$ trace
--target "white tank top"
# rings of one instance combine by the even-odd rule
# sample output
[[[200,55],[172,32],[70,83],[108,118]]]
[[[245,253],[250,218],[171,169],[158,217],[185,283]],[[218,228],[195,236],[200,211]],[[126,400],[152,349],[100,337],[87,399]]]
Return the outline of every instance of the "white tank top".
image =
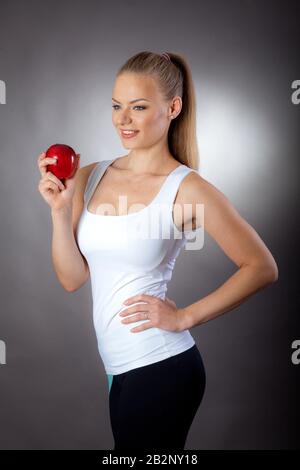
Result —
[[[89,264],[93,304],[93,319],[99,351],[106,373],[115,375],[171,357],[192,347],[196,343],[189,331],[173,332],[154,327],[133,333],[129,330],[150,320],[146,319],[126,324],[121,322],[120,311],[129,307],[122,304],[125,300],[134,295],[142,293],[166,299],[167,285],[171,278],[176,259],[187,240],[186,235],[177,229],[172,217],[173,203],[182,179],[191,171],[196,171],[182,164],[169,173],[156,196],[149,205],[126,215],[107,215],[91,213],[87,208],[90,199],[107,168],[115,159],[98,162],[89,175],[84,194],[84,207],[77,228],[77,240],[80,250]],[[143,302],[139,301],[131,304],[130,306]]]

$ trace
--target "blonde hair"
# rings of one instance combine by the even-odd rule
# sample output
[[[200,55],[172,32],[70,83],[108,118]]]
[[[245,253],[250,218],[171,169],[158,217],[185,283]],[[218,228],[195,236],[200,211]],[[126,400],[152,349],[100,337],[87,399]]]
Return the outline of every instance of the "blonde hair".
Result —
[[[167,53],[172,61],[170,61],[160,54],[148,51],[141,51],[128,59],[118,71],[117,76],[125,72],[130,72],[144,74],[152,76],[157,79],[158,87],[160,91],[166,100],[170,100],[176,96],[180,96],[182,100],[182,108],[178,116],[170,122],[168,134],[168,143],[170,152],[175,159],[193,169],[199,171],[199,154],[196,131],[196,96],[191,72],[186,60],[182,54]]]

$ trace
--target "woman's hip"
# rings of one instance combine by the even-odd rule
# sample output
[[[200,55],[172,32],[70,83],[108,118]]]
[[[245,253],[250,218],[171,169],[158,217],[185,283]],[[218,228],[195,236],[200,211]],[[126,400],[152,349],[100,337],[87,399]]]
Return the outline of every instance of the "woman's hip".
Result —
[[[191,348],[160,361],[130,370],[121,374],[114,375],[112,379],[112,386],[117,387],[120,391],[128,389],[128,393],[152,393],[152,396],[156,394],[164,394],[169,395],[170,393],[180,395],[182,392],[186,397],[190,393],[203,395],[206,382],[206,376],[204,364],[199,349],[195,343]]]

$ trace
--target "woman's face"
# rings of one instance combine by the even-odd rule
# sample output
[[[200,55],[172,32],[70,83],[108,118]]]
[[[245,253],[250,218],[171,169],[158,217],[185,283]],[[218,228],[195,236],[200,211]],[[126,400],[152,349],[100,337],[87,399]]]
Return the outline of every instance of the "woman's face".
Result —
[[[164,101],[158,89],[154,78],[146,75],[131,73],[124,73],[117,77],[113,88],[112,103],[112,121],[115,126],[125,148],[143,148],[152,146],[162,139],[166,139],[170,122],[169,116],[171,111],[170,104]],[[122,134],[121,129],[139,131],[130,138],[125,138]]]

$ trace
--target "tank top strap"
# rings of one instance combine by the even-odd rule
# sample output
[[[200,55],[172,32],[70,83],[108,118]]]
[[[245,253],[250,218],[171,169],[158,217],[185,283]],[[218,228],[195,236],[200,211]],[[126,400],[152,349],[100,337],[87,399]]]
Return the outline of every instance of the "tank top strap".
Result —
[[[178,230],[174,223],[173,210],[177,193],[184,178],[192,171],[198,172],[197,171],[183,164],[175,168],[176,169],[171,172],[165,181],[159,194],[156,201],[159,205],[160,209],[158,212],[164,221],[162,226],[164,231],[164,227],[167,227],[167,234],[171,234],[172,237],[174,232],[178,232]],[[180,230],[180,238],[184,241],[186,238],[187,229],[182,236]],[[170,225],[166,222],[169,221]],[[181,241],[178,243],[182,243]]]
[[[162,189],[158,195],[157,202],[163,204],[167,204],[168,206],[173,204],[179,189],[181,183],[184,178],[192,171],[198,171],[191,168],[186,165],[182,164],[174,169],[168,176],[163,184]]]
[[[89,201],[99,182],[101,178],[107,167],[113,161],[111,160],[104,160],[106,161],[101,161],[96,164],[90,173],[88,178],[87,181],[84,193],[84,202],[87,207]]]

